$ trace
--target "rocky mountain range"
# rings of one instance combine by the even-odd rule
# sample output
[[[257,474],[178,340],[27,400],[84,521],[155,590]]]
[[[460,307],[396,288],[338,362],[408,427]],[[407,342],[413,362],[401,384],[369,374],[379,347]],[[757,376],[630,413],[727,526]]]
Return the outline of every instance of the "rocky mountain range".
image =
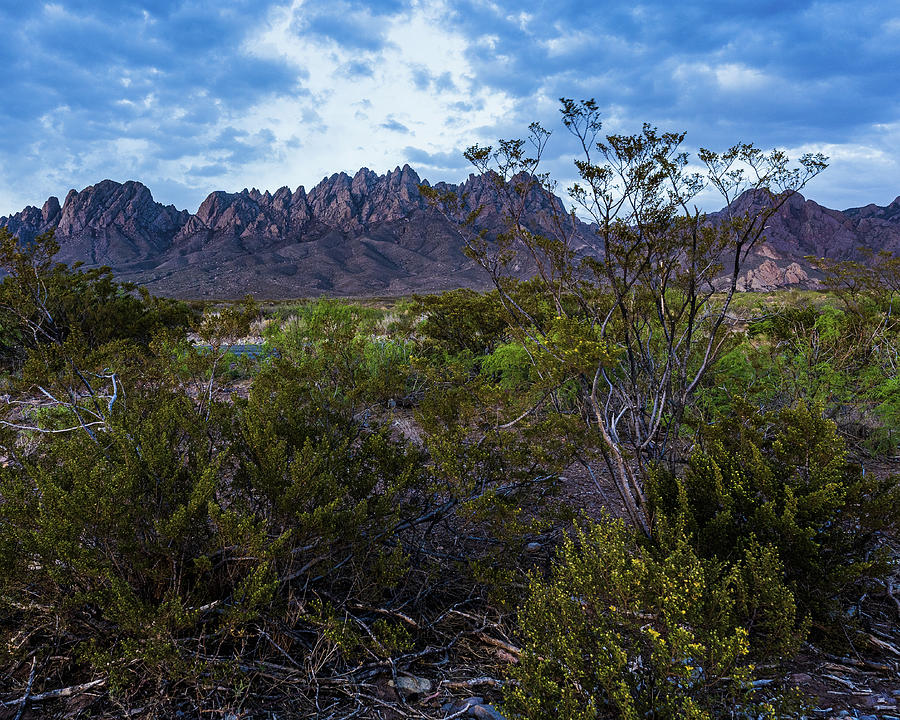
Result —
[[[212,192],[194,214],[155,202],[149,189],[140,183],[105,180],[78,192],[71,189],[62,204],[53,196],[40,208],[30,206],[9,217],[0,217],[0,224],[24,241],[55,227],[61,261],[110,266],[118,278],[143,284],[154,293],[183,298],[236,298],[249,292],[260,298],[291,298],[323,294],[366,296],[434,292],[463,286],[481,288],[488,286],[487,274],[465,255],[459,229],[430,207],[418,187],[425,182],[407,164],[382,176],[364,168],[351,177],[343,172],[324,179],[308,192],[302,186],[293,191],[284,186],[274,193],[246,189],[238,193]],[[762,290],[791,285],[814,287],[817,275],[803,258],[812,255],[841,259],[854,257],[859,247],[900,252],[900,197],[886,207],[872,205],[840,211],[828,209],[796,193],[770,221],[763,241],[748,260],[741,288]],[[484,178],[473,176],[460,185],[440,183],[434,187],[457,195],[463,210],[484,206],[476,226],[491,235],[502,229],[502,205],[494,186]],[[553,208],[563,205],[536,192],[528,198],[526,220],[532,230],[548,230]],[[588,225],[578,227],[582,252],[592,252],[592,234]],[[754,202],[750,196],[736,202]]]

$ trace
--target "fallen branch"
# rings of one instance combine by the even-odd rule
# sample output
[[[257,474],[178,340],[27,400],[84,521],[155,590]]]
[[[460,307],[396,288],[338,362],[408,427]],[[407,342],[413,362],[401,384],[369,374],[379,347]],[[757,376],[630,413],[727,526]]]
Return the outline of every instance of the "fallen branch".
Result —
[[[359,603],[355,603],[351,605],[354,609],[361,610],[398,618],[411,627],[415,629],[419,629],[419,626],[417,622],[407,615],[399,611],[367,606]]]
[[[821,677],[830,679],[839,683],[844,686],[853,691],[857,691],[858,689],[854,683],[844,678],[839,677],[831,674],[823,673]]]
[[[487,644],[500,648],[517,657],[521,657],[522,653],[521,649],[504,641],[494,638],[484,633],[479,633],[477,637]]]
[[[443,687],[451,689],[468,689],[474,687],[484,686],[497,687],[503,687],[505,683],[501,680],[494,678],[485,676],[468,680],[447,682],[442,683]]]
[[[881,580],[877,580],[885,589],[887,596],[895,603],[897,610],[899,616],[900,614],[900,598],[894,593],[896,577],[891,577],[885,581]]]
[[[22,698],[16,715],[14,720],[20,720],[31,694],[35,673],[37,659],[37,655],[33,659],[31,668],[24,696]]]
[[[837,662],[855,666],[861,668],[867,668],[879,672],[893,672],[893,668],[887,664],[873,662],[862,658],[843,657],[822,653],[823,656]]]
[[[885,650],[899,657],[900,657],[900,649],[896,646],[880,639],[869,633],[865,633],[869,642],[880,649]]]
[[[95,688],[101,687],[106,684],[106,679],[103,678],[82,684],[71,686],[29,696],[27,693],[22,697],[11,701],[3,702],[2,705],[8,707],[23,703],[27,700],[34,702],[44,700],[68,697],[79,694]]]

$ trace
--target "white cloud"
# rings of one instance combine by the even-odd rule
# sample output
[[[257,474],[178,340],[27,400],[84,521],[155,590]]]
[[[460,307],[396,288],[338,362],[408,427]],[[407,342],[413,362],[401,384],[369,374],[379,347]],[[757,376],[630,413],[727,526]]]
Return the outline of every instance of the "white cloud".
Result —
[[[782,148],[795,163],[804,154],[824,154],[828,159],[828,167],[820,174],[811,180],[801,192],[804,196],[826,207],[839,210],[873,203],[884,206],[890,203],[900,192],[897,180],[900,175],[900,160],[894,150],[900,143],[900,123],[874,125],[854,137],[852,141],[840,143],[810,143]],[[704,211],[718,210],[723,204],[721,196],[712,188],[707,188],[697,199],[697,203]],[[689,170],[702,171],[702,167],[698,164],[690,166]]]
[[[754,90],[770,84],[771,78],[759,70],[735,63],[728,63],[714,67],[715,78],[720,87],[727,90]]]
[[[44,16],[48,18],[59,18],[68,16],[68,14],[62,5],[57,3],[44,3],[43,10]]]
[[[107,177],[145,180],[160,200],[193,209],[209,190],[312,185],[331,172],[367,166],[380,172],[417,157],[428,166],[429,180],[456,180],[467,164],[450,160],[466,145],[523,134],[527,120],[539,119],[555,132],[547,165],[564,184],[573,175],[567,133],[559,126],[557,97],[596,97],[604,109],[604,132],[635,132],[646,119],[664,128],[690,128],[689,142],[749,136],[766,144],[828,140],[834,144],[802,147],[832,155],[832,165],[806,192],[830,207],[889,202],[900,189],[900,129],[872,122],[896,120],[896,91],[889,78],[895,60],[900,19],[877,4],[819,3],[798,15],[792,33],[756,31],[752,22],[731,32],[747,13],[730,11],[709,21],[709,27],[679,29],[670,16],[671,4],[643,2],[634,9],[569,17],[549,7],[494,0],[480,8],[476,25],[453,0],[408,0],[386,14],[360,0],[276,0],[277,9],[241,11],[234,3],[218,13],[222,32],[208,42],[168,42],[168,37],[190,38],[196,10],[209,3],[183,2],[184,12],[171,16],[124,9],[107,0],[77,14],[65,0],[39,0],[18,25],[23,31],[9,41],[23,62],[5,77],[10,97],[19,98],[28,113],[10,118],[0,137],[0,215]],[[146,145],[116,142],[117,138],[146,139]],[[715,33],[729,28],[725,41]]]
[[[536,41],[546,52],[549,58],[570,56],[577,57],[592,50],[602,51],[605,55],[623,58],[632,58],[645,52],[646,48],[640,39],[630,39],[608,32],[604,32],[595,27],[586,27],[577,29],[566,23],[558,22],[553,25],[554,35]]]
[[[453,29],[453,7],[442,0],[422,0],[395,14],[377,18],[383,45],[377,50],[348,49],[323,36],[302,32],[303,14],[318,7],[296,0],[291,5],[273,10],[256,28],[248,28],[241,55],[287,63],[296,71],[297,88],[274,92],[246,110],[227,109],[215,95],[205,100],[217,107],[211,123],[198,123],[189,143],[182,136],[171,154],[155,140],[160,123],[180,121],[201,99],[195,95],[189,104],[162,105],[153,85],[147,93],[129,95],[110,102],[132,114],[126,119],[111,117],[103,121],[106,139],[85,139],[74,150],[67,141],[67,128],[80,119],[63,105],[39,118],[43,130],[39,138],[22,148],[19,158],[23,166],[51,165],[22,177],[17,185],[1,181],[0,214],[17,211],[27,203],[41,203],[49,191],[62,197],[70,186],[82,187],[106,177],[116,180],[139,179],[148,183],[156,198],[194,211],[201,198],[216,188],[235,191],[252,186],[274,190],[283,185],[312,187],[324,176],[343,170],[351,173],[364,165],[381,173],[407,161],[406,147],[439,156],[471,144],[496,140],[491,129],[513,114],[516,102],[509,94],[482,88],[468,55],[472,40]],[[124,67],[116,78],[116,86],[126,88],[137,79]],[[454,180],[453,172],[434,167],[432,180]],[[144,76],[155,76],[156,68],[148,68]],[[218,175],[204,170],[224,168]]]
[[[772,76],[760,70],[738,63],[729,63],[715,64],[697,62],[693,63],[681,63],[676,66],[672,74],[675,79],[683,84],[696,84],[699,80],[714,84],[723,90],[731,92],[754,91],[762,89],[772,84],[776,80]]]
[[[468,39],[448,28],[451,9],[440,1],[418,2],[409,9],[388,18],[384,26],[386,44],[378,51],[347,50],[322,37],[295,34],[291,29],[307,10],[305,2],[295,1],[291,7],[273,12],[265,27],[248,40],[244,50],[259,57],[285,59],[308,77],[302,82],[303,94],[293,97],[281,97],[262,102],[240,118],[232,118],[229,124],[249,132],[264,127],[275,133],[277,157],[264,157],[216,180],[233,188],[251,183],[261,187],[304,184],[308,188],[324,176],[340,170],[352,172],[364,165],[381,172],[403,162],[403,148],[413,146],[432,153],[491,139],[481,137],[482,128],[493,125],[513,110],[514,99],[501,92],[481,90],[467,57]],[[421,78],[423,72],[436,79],[448,73],[452,84],[444,83],[441,88],[416,86],[414,71]],[[367,64],[372,74],[347,74],[352,62]],[[396,122],[408,128],[410,133],[396,132]],[[312,114],[315,118],[309,123],[300,119]]]
[[[822,153],[829,157],[829,167],[811,182],[804,194],[813,198],[822,205],[836,209],[872,204],[887,205],[900,195],[900,159],[895,151],[900,144],[900,123],[874,125],[869,131],[861,134],[851,142],[838,143],[807,144],[787,149],[791,157],[798,157],[804,153]]]

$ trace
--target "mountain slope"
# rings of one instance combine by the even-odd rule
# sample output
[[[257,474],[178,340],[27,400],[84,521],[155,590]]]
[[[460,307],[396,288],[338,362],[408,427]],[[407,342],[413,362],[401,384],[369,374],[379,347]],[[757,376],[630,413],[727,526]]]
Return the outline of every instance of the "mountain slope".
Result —
[[[29,207],[10,217],[0,217],[0,224],[24,241],[55,227],[62,262],[82,261],[88,266],[109,265],[121,279],[136,281],[156,293],[180,297],[235,298],[249,292],[261,297],[282,298],[321,294],[354,295],[392,295],[443,290],[463,286],[482,288],[488,285],[487,275],[463,253],[463,243],[458,228],[430,208],[419,190],[421,178],[408,165],[381,176],[364,167],[351,177],[343,172],[324,179],[311,190],[282,188],[275,191],[212,192],[194,214],[155,202],[149,189],[140,183],[104,181],[78,192],[71,190],[62,204],[52,196],[41,208]],[[797,194],[790,198],[767,225],[766,238],[749,256],[741,286],[745,289],[767,289],[788,285],[814,286],[816,275],[803,258],[812,255],[841,259],[854,257],[859,247],[900,252],[900,197],[887,207],[870,205],[841,212],[826,208]],[[503,229],[503,207],[496,189],[485,178],[473,176],[460,185],[439,184],[435,187],[456,194],[464,211],[483,207],[476,227],[494,235]],[[550,232],[553,211],[563,208],[558,198],[551,201],[536,191],[527,200],[526,220],[532,230]],[[588,225],[579,225],[579,250],[592,253],[592,236]],[[731,209],[742,211],[760,200],[749,193],[739,198]]]

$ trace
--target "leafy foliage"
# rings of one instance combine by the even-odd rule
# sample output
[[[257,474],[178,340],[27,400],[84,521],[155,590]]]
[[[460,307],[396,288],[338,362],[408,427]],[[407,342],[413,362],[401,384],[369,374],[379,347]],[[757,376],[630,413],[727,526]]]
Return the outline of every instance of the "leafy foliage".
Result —
[[[545,581],[533,576],[528,599],[519,612],[526,644],[521,662],[511,672],[518,683],[507,692],[506,705],[512,717],[582,719],[616,717],[636,719],[641,717],[670,718],[777,717],[773,704],[755,700],[751,691],[752,667],[748,662],[749,644],[746,630],[733,624],[735,574],[720,577],[698,558],[684,536],[676,537],[669,552],[658,556],[638,545],[634,533],[617,520],[605,518],[598,523],[580,527],[562,543],[551,577]]]
[[[326,378],[322,391],[322,402],[342,401],[353,407],[361,403],[403,400],[417,391],[417,379],[411,370],[413,345],[403,338],[391,338],[379,333],[380,313],[372,309],[324,298],[297,308],[279,322],[269,325],[265,331],[266,347],[300,368],[311,378]]]
[[[846,450],[834,423],[822,417],[820,408],[801,405],[767,417],[745,406],[743,414],[722,419],[708,431],[702,447],[691,456],[682,478],[660,469],[650,485],[650,500],[661,526],[685,526],[700,557],[732,564],[742,561],[749,548],[767,548],[782,575],[784,586],[796,600],[800,613],[810,615],[821,627],[833,624],[844,605],[845,594],[855,583],[879,576],[887,569],[877,549],[886,533],[895,532],[900,514],[900,492],[895,479],[880,480],[862,474],[860,468],[848,462]],[[748,617],[756,616],[754,594],[748,595]],[[763,628],[770,640],[780,634]]]
[[[466,289],[458,289],[438,295],[416,296],[413,302],[413,312],[424,317],[417,329],[425,340],[427,346],[438,348],[453,355],[467,350],[478,355],[491,351],[505,337],[508,329],[508,322],[495,293],[480,293]]]
[[[890,319],[890,308],[882,310],[872,307],[864,313],[853,312],[821,296],[817,302],[798,305],[784,300],[760,313],[762,318],[751,320],[745,337],[738,340],[717,365],[701,392],[700,410],[715,419],[720,415],[727,414],[734,398],[747,399],[762,411],[775,411],[801,403],[820,406],[846,436],[874,453],[890,453],[900,439],[895,397],[898,330]]]
[[[180,302],[152,297],[145,292],[139,293],[134,285],[115,282],[108,268],[81,270],[52,262],[58,248],[51,231],[39,236],[25,248],[4,228],[0,228],[0,265],[7,273],[0,284],[0,368],[20,369],[28,351],[63,344],[72,334],[81,339],[86,347],[94,349],[111,342],[125,340],[145,346],[159,328],[186,328],[194,317],[188,307]]]
[[[396,539],[390,531],[416,511],[397,497],[422,478],[419,458],[377,433],[361,435],[346,418],[324,414],[297,400],[298,387],[290,376],[272,371],[260,378],[249,400],[233,407],[214,402],[199,414],[190,396],[158,388],[130,388],[128,406],[113,412],[100,445],[83,433],[64,434],[0,473],[0,545],[5,550],[1,592],[8,603],[37,598],[39,608],[54,608],[63,628],[77,637],[91,636],[91,652],[136,680],[143,674],[164,675],[170,658],[185,660],[179,639],[205,633],[233,635],[267,609],[288,578],[333,574],[348,554],[361,578],[377,578],[373,568],[382,550],[389,556]],[[38,608],[19,618],[33,623],[47,611]],[[132,664],[137,650],[142,664]]]

